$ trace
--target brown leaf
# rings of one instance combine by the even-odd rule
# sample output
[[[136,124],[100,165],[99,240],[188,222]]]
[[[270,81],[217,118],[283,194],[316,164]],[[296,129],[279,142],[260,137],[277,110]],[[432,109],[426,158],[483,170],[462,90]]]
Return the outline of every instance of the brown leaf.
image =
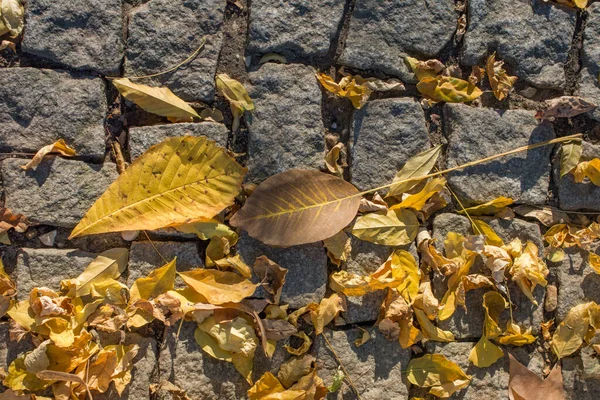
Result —
[[[526,205],[520,205],[512,209],[521,216],[535,218],[548,228],[554,225],[559,224],[569,223],[570,221],[569,217],[566,212],[552,207],[547,206],[541,207],[537,207]]]
[[[282,364],[277,375],[277,377],[286,390],[296,383],[299,379],[308,374],[313,370],[316,359],[314,355],[306,354],[299,357],[293,357]]]
[[[290,246],[321,241],[336,234],[352,221],[357,212],[360,202],[359,192],[354,186],[340,178],[313,170],[292,169],[271,177],[259,185],[243,206],[230,220],[231,225],[246,230],[250,236],[272,246]]]
[[[388,205],[381,197],[377,192],[370,201],[364,198],[361,198],[359,209],[358,211],[362,213],[367,213],[371,212],[384,211],[386,212],[388,209]]]
[[[25,216],[21,214],[13,214],[11,210],[7,208],[1,207],[0,210],[0,232],[5,232],[12,228],[14,228],[16,232],[24,233],[31,224]]]
[[[347,165],[346,160],[346,154],[345,145],[340,142],[335,145],[327,154],[325,158],[325,164],[329,172],[339,177],[343,176],[344,169]]]
[[[563,379],[561,371],[561,367],[559,363],[555,365],[550,374],[545,380],[541,378],[519,362],[509,353],[510,366],[509,369],[509,386],[508,388],[510,400],[565,400],[563,385]]]
[[[266,339],[271,340],[281,340],[289,337],[296,333],[297,329],[292,324],[285,320],[281,319],[263,319],[262,323],[265,329]]]
[[[591,111],[598,106],[580,97],[572,96],[563,96],[545,101],[546,109],[538,111],[535,116],[537,119],[544,120],[559,118],[568,118]]]
[[[504,62],[495,60],[496,52],[489,56],[486,65],[487,76],[495,96],[498,100],[503,100],[507,96],[517,79],[517,76],[509,76],[502,67]]]
[[[262,284],[267,292],[271,294],[270,304],[279,304],[283,287],[288,270],[280,266],[263,255],[256,258],[254,266],[254,272],[260,279]]]

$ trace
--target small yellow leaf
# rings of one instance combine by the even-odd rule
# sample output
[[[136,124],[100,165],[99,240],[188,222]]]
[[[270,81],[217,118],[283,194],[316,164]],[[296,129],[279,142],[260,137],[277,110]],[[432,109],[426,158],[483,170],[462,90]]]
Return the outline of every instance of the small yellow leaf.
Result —
[[[347,310],[345,297],[333,294],[328,298],[324,298],[320,303],[316,311],[311,312],[311,319],[312,323],[315,328],[315,334],[318,335],[322,333],[325,326],[329,324],[338,314],[339,312]]]
[[[223,149],[205,137],[196,137],[187,136],[170,138],[152,147],[132,163],[94,204],[71,233],[71,238],[92,234],[130,230],[157,229],[184,223],[202,218],[211,218],[233,203],[241,188],[241,182],[247,169],[241,166]]]
[[[497,338],[502,332],[502,331],[498,324],[499,318],[501,314],[506,308],[507,304],[503,296],[494,291],[490,291],[484,294],[483,305],[485,311],[483,333],[486,338]]]
[[[62,155],[67,157],[71,157],[76,155],[76,150],[67,145],[64,139],[60,139],[53,144],[45,146],[38,151],[35,155],[34,158],[25,165],[20,168],[27,170],[36,168],[41,162],[43,160],[44,156],[50,153],[58,153]]]
[[[208,219],[202,218],[193,222],[185,223],[173,227],[177,230],[184,233],[192,233],[197,235],[200,240],[209,240],[214,237],[228,238],[233,246],[237,241],[237,235],[231,228],[215,219]]]
[[[587,177],[595,186],[600,186],[600,158],[595,158],[589,161],[580,162],[571,172],[574,176],[575,182],[581,183]]]
[[[439,328],[432,323],[428,318],[424,311],[416,308],[415,307],[414,312],[418,322],[421,328],[423,335],[428,339],[439,342],[451,342],[455,340],[454,335],[449,331],[445,331]]]
[[[352,234],[362,240],[390,246],[399,246],[407,244],[413,241],[416,237],[419,227],[419,223],[416,216],[412,211],[404,209],[398,210],[389,210],[386,214],[382,213],[373,213],[367,214],[358,218],[352,230]]]
[[[344,171],[344,167],[347,166],[345,159],[346,158],[345,145],[340,142],[331,148],[325,157],[325,164],[329,172],[337,176],[342,177]]]
[[[523,332],[519,325],[512,323],[508,320],[506,332],[501,337],[497,338],[498,342],[505,345],[521,346],[535,342],[536,338],[535,336],[531,335],[532,327],[529,328]]]
[[[161,267],[150,272],[150,274],[146,277],[141,277],[135,280],[130,291],[130,299],[129,304],[133,304],[138,300],[142,299],[149,300],[158,296],[174,288],[174,283],[176,275],[176,257],[172,261]]]
[[[438,60],[433,59],[425,61],[420,61],[414,58],[410,57],[406,57],[405,59],[408,64],[417,78],[417,79],[421,80],[425,78],[434,78],[445,69],[445,65]]]
[[[509,76],[502,67],[504,62],[495,60],[496,53],[495,52],[487,58],[486,66],[487,76],[495,96],[499,100],[503,100],[507,96],[517,79],[517,76]]]
[[[481,90],[467,81],[455,77],[438,75],[437,77],[425,77],[417,84],[417,88],[421,94],[434,101],[438,101],[452,103],[470,102],[480,97],[483,93]]]
[[[252,270],[241,258],[239,254],[232,257],[231,256],[218,260],[214,261],[217,266],[222,269],[229,268],[237,272],[242,276],[246,278],[251,278],[252,274]]]
[[[564,142],[561,146],[560,178],[572,171],[579,163],[582,152],[582,143],[581,139]]]
[[[351,251],[351,241],[347,234],[342,230],[335,235],[323,241],[323,244],[327,250],[327,254],[331,262],[338,266],[340,266],[342,262],[346,261],[350,255]]]
[[[127,78],[111,79],[113,84],[126,99],[136,104],[146,111],[155,114],[166,117],[176,118],[191,121],[194,117],[201,118],[198,114],[190,105],[180,98],[175,95],[171,90],[165,87],[153,87],[146,85],[133,83]]]
[[[387,197],[394,196],[399,196],[403,193],[411,189],[421,181],[417,179],[411,180],[407,180],[413,178],[420,178],[430,173],[441,153],[442,147],[443,146],[439,145],[424,151],[410,158],[396,174],[393,179],[393,183],[399,182],[392,186],[388,192]]]
[[[488,245],[497,246],[499,247],[504,245],[503,241],[497,234],[490,225],[483,221],[478,219],[472,219],[473,231],[476,234],[480,234],[484,235],[486,239],[485,242]]]
[[[570,309],[562,322],[557,327],[552,338],[552,348],[554,352],[559,359],[570,355],[577,351],[582,344],[591,322],[590,314],[590,310],[599,307],[593,302],[583,303]]]
[[[257,285],[253,284],[250,280],[244,278],[236,273],[223,271],[204,269],[194,269],[194,270],[178,273],[188,286],[195,291],[206,298],[209,303],[218,305],[229,302],[239,303],[243,299],[252,295],[256,289]]]
[[[410,195],[400,203],[393,206],[389,208],[393,210],[404,208],[411,208],[417,211],[421,211],[425,206],[428,200],[433,196],[445,188],[446,182],[446,178],[435,178],[428,181],[420,192]]]
[[[549,273],[547,266],[538,256],[538,247],[532,242],[528,240],[522,254],[515,258],[512,265],[509,270],[513,280],[517,283],[523,292],[536,306],[537,302],[533,295],[533,291],[538,284],[544,287],[547,285],[546,277]]]
[[[462,214],[467,214],[471,216],[493,215],[514,202],[512,199],[501,196],[500,197],[482,204],[464,209],[458,212]]]
[[[286,390],[275,376],[270,372],[266,372],[248,391],[247,393],[249,400],[304,400],[306,395],[306,390]]]
[[[234,119],[232,129],[235,133],[239,127],[239,122],[245,111],[252,112],[254,109],[254,104],[247,91],[243,85],[236,80],[231,78],[226,74],[219,74],[216,78],[216,86],[219,93],[229,101],[232,114]]]
[[[476,366],[480,368],[486,368],[492,365],[498,360],[504,356],[502,349],[490,341],[484,336],[482,336],[476,345],[471,351],[469,355],[469,360]]]
[[[420,387],[431,388],[430,393],[438,397],[449,397],[454,393],[470,384],[472,377],[465,374],[461,368],[456,364],[440,354],[427,354],[419,358],[413,358],[409,363],[406,372],[408,381]]]
[[[370,333],[366,330],[362,328],[359,327],[359,328],[362,332],[362,336],[354,341],[354,345],[357,347],[359,347],[363,345],[368,341],[372,338],[371,337]]]
[[[324,88],[340,97],[348,98],[356,109],[362,108],[367,102],[372,92],[364,80],[359,76],[354,77],[349,75],[342,78],[339,83],[336,83],[333,78],[324,73],[317,73],[316,77]]]
[[[589,252],[588,259],[588,263],[599,275],[600,273],[600,256],[597,254],[593,252]]]

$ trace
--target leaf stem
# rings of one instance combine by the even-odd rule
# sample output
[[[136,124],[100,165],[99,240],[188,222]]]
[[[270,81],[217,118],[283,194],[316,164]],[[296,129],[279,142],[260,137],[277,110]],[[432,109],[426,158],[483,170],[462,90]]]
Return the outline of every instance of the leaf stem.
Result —
[[[352,381],[348,372],[341,361],[336,352],[324,333],[320,336],[322,336],[329,349],[332,353],[337,362],[342,369],[345,375],[345,379],[347,380],[349,385],[356,395],[358,400],[362,400],[362,399],[358,391],[354,385]]]
[[[389,187],[411,181],[417,181],[445,174],[477,165],[500,158],[506,156],[525,151],[571,140],[577,139],[581,140],[583,134],[575,134],[572,135],[554,139],[547,141],[521,147],[508,151],[473,161],[457,166],[418,177],[413,177],[391,183],[378,187],[360,192],[349,197],[356,197],[389,188]]]
[[[149,78],[158,76],[166,74],[175,70],[179,68],[190,61],[197,56],[204,46],[206,42],[206,38],[205,37],[201,39],[201,43],[197,49],[187,58],[183,61],[176,65],[164,71],[148,75],[138,76],[115,77],[111,77],[107,76],[106,79],[127,79],[131,80]]]
[[[165,264],[166,264],[170,261],[167,261],[165,257],[162,255],[153,242],[150,238],[146,231],[147,230],[142,230],[142,231],[151,245],[159,256],[161,257]]]

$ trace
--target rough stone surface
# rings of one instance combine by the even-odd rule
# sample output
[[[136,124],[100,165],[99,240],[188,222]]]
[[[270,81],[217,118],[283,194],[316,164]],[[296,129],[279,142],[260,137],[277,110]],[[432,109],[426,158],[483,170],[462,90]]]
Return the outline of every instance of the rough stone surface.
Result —
[[[149,241],[132,242],[130,253],[128,284],[131,285],[138,278],[148,275],[151,271],[166,264],[162,258],[158,253],[159,251],[166,260],[170,261],[177,256],[176,267],[178,272],[187,271],[196,268],[203,268],[204,264],[199,254],[197,242],[153,242],[156,250]]]
[[[582,355],[578,355],[562,359],[562,368],[563,382],[565,394],[565,400],[593,400],[597,399],[600,388],[600,379],[589,377],[585,377],[582,359],[584,352],[593,352],[590,347],[586,349],[582,349]],[[593,359],[596,364],[598,359]]]
[[[63,159],[59,157],[46,157],[35,170],[24,171],[19,167],[27,162],[22,159],[7,159],[3,161],[1,166],[2,178],[5,186],[6,206],[14,212],[26,215],[30,220],[43,224],[64,227],[74,227],[96,200],[118,176],[115,165],[108,163],[101,165]]]
[[[133,360],[132,376],[131,381],[120,396],[112,383],[109,389],[104,394],[94,394],[94,399],[109,400],[116,399],[123,400],[148,399],[150,394],[150,384],[154,383],[152,379],[153,373],[156,365],[158,350],[158,346],[155,339],[143,337],[136,334],[128,334],[123,344],[128,345],[135,343],[140,347],[136,356]]]
[[[184,123],[138,127],[129,129],[129,149],[132,161],[139,156],[150,147],[161,142],[167,138],[179,136],[205,136],[210,139],[215,141],[219,146],[225,147],[227,143],[228,131],[225,125],[218,123],[205,122],[203,123]]]
[[[518,361],[535,373],[541,376],[544,365],[543,357],[531,346],[520,347],[502,346],[504,350],[504,357],[500,359],[489,367],[485,368],[477,368],[468,360],[469,354],[475,343],[459,342],[440,344],[442,343],[429,342],[426,346],[427,352],[441,354],[460,366],[467,375],[471,375],[473,378],[470,384],[467,388],[463,389],[450,398],[455,399],[471,400],[490,399],[506,399],[508,391],[509,369],[509,360],[508,353],[512,354]]]
[[[574,210],[583,209],[595,211],[600,211],[600,188],[587,179],[583,182],[579,183],[575,182],[573,175],[569,173],[560,178],[560,151],[554,159],[554,181],[558,183],[558,192],[560,204],[560,208],[564,210]],[[584,141],[582,155],[580,161],[588,161],[591,159],[600,157],[600,145],[595,145]]]
[[[33,349],[33,345],[29,338],[23,339],[22,341],[18,342],[11,341],[9,333],[10,329],[10,324],[7,322],[0,322],[0,368],[7,370],[9,366],[15,358],[17,358],[26,352]],[[0,383],[0,388],[4,387]]]
[[[17,286],[17,298],[20,300],[28,298],[30,291],[35,287],[47,287],[53,290],[60,290],[60,280],[71,278],[75,278],[96,258],[96,254],[78,250],[64,249],[23,249],[18,253],[16,268],[13,274],[13,278]]]
[[[217,400],[226,399],[230,400],[245,399],[247,391],[250,387],[243,377],[236,370],[232,363],[218,360],[205,353],[195,340],[194,335],[196,323],[184,322],[178,337],[176,329],[169,331],[164,348],[161,349],[159,360],[159,381],[167,380],[187,391],[187,395],[194,399]]]
[[[395,174],[409,158],[425,150],[429,147],[428,133],[422,108],[416,100],[407,98],[370,101],[355,113],[351,140],[350,138],[352,162],[351,170],[352,183],[362,190],[370,189],[391,182]]]
[[[328,278],[327,271],[327,259],[325,251],[321,243],[311,244],[286,248],[272,248],[250,237],[246,233],[242,233],[237,244],[237,252],[245,263],[252,267],[257,257],[264,255],[288,270],[286,277],[286,282],[283,288],[281,302],[289,304],[291,309],[296,309],[313,302],[320,302],[325,295]],[[260,289],[255,295],[260,296]]]
[[[118,75],[124,51],[123,28],[121,5],[122,0],[78,0],[72,1],[28,0],[26,8],[26,25],[22,45],[23,52],[38,56],[74,69],[95,71],[104,75]]]
[[[354,341],[362,337],[363,331],[357,328],[343,331],[331,331],[327,330],[324,332],[351,378],[362,399],[367,400],[394,399],[403,399],[408,398],[408,390],[409,384],[402,372],[407,366],[410,359],[410,350],[402,349],[397,342],[386,340],[381,333],[375,328],[368,329],[371,339],[358,348],[354,345]],[[320,374],[326,385],[332,384],[332,378],[339,365],[323,339],[320,335],[316,340],[314,346],[318,362],[321,367]],[[336,399],[354,399],[355,395],[345,383],[339,391],[327,398]]]
[[[0,151],[36,152],[42,147],[52,143],[61,138],[76,149],[78,155],[100,157],[104,155],[105,149],[103,124],[107,108],[103,81],[98,78],[76,78],[66,72],[28,68],[0,68]]]
[[[509,150],[517,147],[549,140],[555,137],[552,126],[548,123],[539,123],[534,117],[534,112],[522,110],[510,110],[506,111],[483,108],[476,108],[459,104],[453,105],[447,104],[444,108],[445,133],[448,139],[446,166],[452,167]],[[451,187],[462,201],[468,205],[483,203],[501,196],[509,197],[519,203],[536,204],[544,204],[547,198],[550,178],[552,146],[546,146],[499,159],[450,174],[448,181]]]
[[[358,0],[351,18],[346,45],[339,60],[341,64],[360,69],[380,71],[390,75],[396,75],[406,81],[414,81],[414,76],[404,61],[407,55],[423,59],[434,58],[443,48],[449,44],[456,29],[457,15],[454,11],[454,2],[450,0],[427,1],[423,3],[406,0],[381,1],[375,0]]]
[[[254,182],[259,182],[275,174],[291,168],[318,168],[324,166],[324,145],[323,128],[321,120],[321,91],[318,85],[313,68],[296,64],[286,65],[266,63],[258,71],[250,73],[251,86],[249,90],[250,97],[254,100],[256,108],[252,115],[252,121],[249,125],[248,152],[248,171],[247,179]]]
[[[583,47],[581,56],[583,67],[580,73],[579,82],[579,95],[596,104],[600,104],[600,86],[597,79],[600,72],[600,3],[592,4],[587,8],[588,16],[584,33]],[[594,120],[600,121],[600,109],[596,108],[588,113]]]
[[[481,336],[483,328],[484,310],[482,304],[484,293],[491,288],[482,288],[467,292],[466,297],[467,314],[460,305],[449,319],[438,322],[441,329],[452,331],[457,339],[474,339]],[[511,299],[514,305],[513,314],[515,322],[527,328],[532,326],[533,332],[538,332],[540,324],[543,320],[544,288],[539,286],[534,291],[534,297],[539,305],[535,306],[522,292],[514,282],[509,284]],[[487,221],[500,237],[507,243],[518,237],[523,242],[530,240],[538,247],[540,258],[543,254],[543,244],[538,224],[531,223],[516,219],[512,221],[497,219]],[[448,232],[456,232],[464,235],[472,234],[470,224],[467,218],[459,215],[451,214],[441,214],[433,220],[433,234],[439,250],[443,250],[443,242]],[[433,290],[437,298],[442,298],[447,289],[447,281],[437,274],[433,281]],[[470,273],[480,273],[489,274],[481,259],[477,259]],[[504,327],[509,316],[508,309],[501,316],[500,325]]]
[[[576,23],[576,14],[574,10],[537,0],[475,0],[469,2],[469,26],[464,39],[463,62],[468,65],[482,64],[491,52],[497,51],[497,59],[504,60],[520,79],[540,88],[562,88],[565,83],[564,65],[567,60]]]
[[[134,9],[129,16],[128,34],[125,67],[125,75],[147,75],[163,71],[179,63],[198,48],[203,37],[207,41],[200,53],[190,62],[175,71],[156,77],[140,80],[138,82],[160,86],[167,86],[177,95],[187,101],[198,101],[212,102],[215,94],[214,78],[222,40],[220,29],[223,21],[223,13],[225,2],[220,0],[151,0]]]
[[[561,263],[549,263],[550,270],[555,273],[558,281],[558,306],[556,310],[556,316],[557,322],[562,321],[570,309],[580,304],[590,301],[594,301],[600,304],[600,291],[597,290],[600,285],[600,277],[589,264],[588,259],[588,251],[575,247],[564,249],[565,257]]]
[[[289,2],[278,0],[254,0],[250,8],[248,52],[256,54],[276,53],[285,56],[288,62],[302,60],[320,60],[326,56],[332,46],[343,16],[345,1],[341,0],[298,0]]]

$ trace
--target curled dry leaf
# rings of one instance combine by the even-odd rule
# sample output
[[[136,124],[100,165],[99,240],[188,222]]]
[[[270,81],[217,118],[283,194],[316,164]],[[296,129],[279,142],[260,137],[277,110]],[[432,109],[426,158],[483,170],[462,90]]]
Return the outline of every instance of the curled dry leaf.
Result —
[[[572,140],[574,141],[569,141],[562,144],[561,149],[560,174],[561,179],[565,175],[572,171],[579,163],[582,152],[582,140]]]
[[[444,64],[440,61],[435,59],[424,61],[420,61],[414,58],[410,57],[406,57],[405,59],[407,63],[412,70],[415,75],[420,80],[427,77],[434,77],[434,78],[446,68]]]
[[[555,208],[546,206],[542,207],[538,207],[526,205],[520,205],[512,209],[518,214],[525,217],[535,218],[545,226],[550,227],[559,224],[565,224],[570,222],[570,219],[566,212]]]
[[[165,87],[152,87],[147,85],[134,83],[127,78],[120,78],[111,80],[122,96],[131,101],[146,111],[155,114],[166,117],[189,121],[191,121],[195,118],[201,118],[199,114],[187,103],[183,100],[175,95],[171,90]]]
[[[597,254],[591,251],[588,255],[588,264],[593,268],[596,273],[600,274],[600,255]]]
[[[520,363],[509,353],[509,379],[508,388],[510,400],[565,400],[562,375],[560,363],[556,363],[554,367],[546,379],[542,379],[536,374]]]
[[[259,278],[266,291],[272,296],[268,301],[273,304],[279,304],[283,287],[285,283],[285,278],[288,272],[287,268],[283,268],[263,255],[264,256],[257,257],[253,268],[255,273]]]
[[[21,166],[22,169],[27,170],[33,169],[37,167],[42,161],[44,156],[51,153],[57,153],[62,155],[66,157],[71,157],[76,155],[76,150],[67,145],[64,139],[60,139],[53,144],[46,146],[42,148],[35,154],[34,158],[25,165]]]
[[[571,171],[574,177],[575,182],[582,183],[586,177],[596,186],[600,186],[600,158],[594,158],[593,160],[581,162]]]
[[[539,258],[537,246],[528,240],[521,254],[516,257],[509,269],[509,273],[512,277],[512,280],[516,282],[526,296],[531,300],[533,304],[538,305],[533,295],[533,291],[537,285],[546,286],[547,282],[546,278],[549,274],[549,270],[543,260]]]
[[[12,228],[16,231],[22,233],[26,231],[31,224],[25,216],[21,214],[14,214],[9,208],[0,207],[0,233],[5,232]]]
[[[24,24],[24,8],[21,0],[0,0],[0,36],[1,36],[8,32],[10,36],[14,38],[18,36],[22,32]]]
[[[250,280],[244,278],[236,273],[216,270],[198,268],[193,270],[179,273],[179,275],[189,288],[193,289],[197,293],[203,296],[211,304],[218,305],[231,302],[238,303],[245,298],[251,296],[258,285],[253,284]]]
[[[545,101],[545,110],[541,110],[536,113],[535,118],[542,120],[550,120],[556,118],[569,118],[591,111],[598,106],[580,97],[572,96],[563,96]]]
[[[292,169],[271,177],[259,185],[243,206],[230,220],[231,225],[246,230],[249,235],[269,245],[276,246],[290,246],[320,241],[331,237],[348,225],[356,215],[360,202],[359,192],[354,186],[340,178],[316,171],[296,169]]]
[[[419,222],[414,212],[406,209],[393,210],[389,209],[387,213],[372,213],[364,215],[358,218],[352,230],[352,234],[362,240],[374,243],[391,246],[399,246],[407,244],[413,241],[416,237],[419,226]]]
[[[498,342],[505,345],[521,346],[535,342],[536,338],[535,336],[531,335],[532,327],[527,328],[529,329],[524,330],[518,325],[508,321],[506,331],[502,336],[498,338]]]
[[[240,118],[243,116],[244,112],[252,112],[255,107],[253,102],[244,86],[236,80],[231,78],[226,74],[219,74],[216,78],[216,84],[218,92],[228,100],[233,117],[232,131],[235,132],[239,129]]]
[[[130,230],[157,229],[184,223],[202,218],[211,218],[233,203],[241,188],[241,182],[247,169],[240,165],[220,147],[205,137],[193,137],[188,136],[170,138],[152,147],[132,163],[94,204],[72,232],[70,238],[92,234]]]
[[[417,84],[417,88],[422,95],[431,100],[438,102],[459,103],[466,102],[470,102],[480,97],[483,93],[480,89],[469,82],[461,79],[447,76],[438,75],[437,77],[433,78],[428,77],[423,79]]]
[[[463,370],[456,364],[440,354],[427,354],[419,358],[413,358],[409,363],[406,372],[408,381],[420,387],[430,388],[429,393],[435,396],[445,398],[466,387],[470,384],[472,377],[465,374]]]
[[[350,257],[352,247],[351,246],[351,240],[347,234],[342,230],[335,235],[323,241],[324,246],[327,250],[327,254],[331,262],[338,266],[347,261],[348,257]]]
[[[509,76],[502,67],[504,62],[499,60],[495,60],[496,53],[495,52],[487,58],[486,69],[489,82],[495,96],[499,100],[505,99],[512,88],[517,79],[517,76]]]
[[[299,356],[307,352],[310,348],[313,342],[311,338],[303,331],[293,334],[293,336],[302,339],[302,344],[297,348],[295,348],[290,345],[285,344],[284,347],[290,354],[294,355]]]
[[[334,79],[325,73],[317,73],[316,77],[323,87],[330,92],[340,97],[348,98],[356,109],[362,108],[366,103],[371,95],[372,91],[366,84],[362,78],[358,76],[356,77],[349,75],[342,78],[339,83],[336,83]]]
[[[344,167],[348,166],[345,161],[346,157],[345,146],[342,142],[336,144],[333,148],[331,148],[325,157],[325,164],[329,172],[339,177],[343,176]]]
[[[498,321],[501,313],[503,312],[507,305],[504,299],[499,293],[491,291],[484,294],[483,305],[485,313],[484,318],[483,335],[474,348],[470,351],[469,359],[474,365],[480,368],[486,368],[492,365],[499,359],[503,357],[504,353],[500,348],[488,339],[497,338],[502,332],[498,325]]]
[[[506,207],[514,203],[513,199],[501,196],[500,197],[479,205],[471,207],[469,207],[459,211],[459,213],[463,214],[467,214],[471,216],[493,215],[499,212]]]
[[[387,212],[388,208],[387,204],[381,197],[377,192],[371,201],[362,197],[358,211],[361,213],[377,212],[380,211]]]
[[[422,190],[415,194],[409,195],[401,202],[398,204],[391,206],[390,209],[394,210],[404,208],[410,208],[416,211],[422,211],[426,206],[431,198],[446,188],[446,179],[442,177],[438,177],[430,180],[426,183]]]
[[[248,391],[247,393],[249,400],[263,400],[267,399],[280,400],[303,400],[306,396],[306,390],[294,390],[290,389],[286,390],[278,379],[270,372],[266,372]]]
[[[304,354],[303,356],[291,358],[283,363],[278,372],[277,377],[286,390],[292,386],[303,377],[311,373],[314,368],[314,364],[316,360],[315,356],[308,354]]]

